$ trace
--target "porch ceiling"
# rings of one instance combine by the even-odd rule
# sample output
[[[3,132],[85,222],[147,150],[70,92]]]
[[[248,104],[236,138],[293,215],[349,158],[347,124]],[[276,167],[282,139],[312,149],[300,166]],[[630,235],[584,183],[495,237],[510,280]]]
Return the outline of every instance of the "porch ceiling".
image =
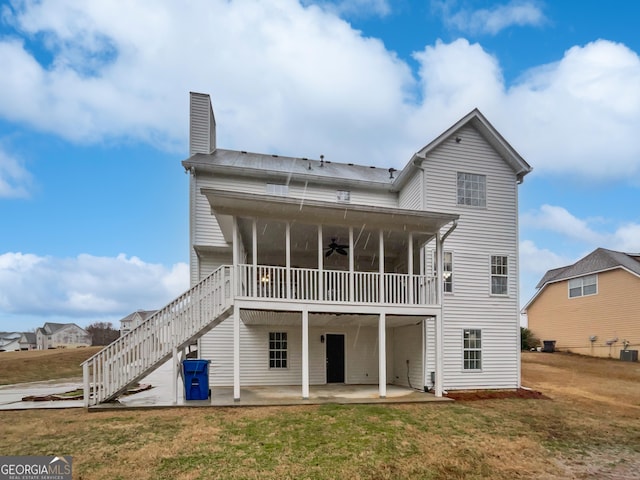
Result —
[[[309,323],[310,327],[330,327],[334,326],[349,327],[377,327],[378,323],[378,315],[350,314],[309,313]],[[301,325],[301,312],[290,312],[263,310],[246,310],[242,309],[240,313],[242,321],[247,325],[297,326]],[[424,316],[412,316],[386,315],[386,324],[388,328],[392,328],[409,325],[414,325],[424,319]]]
[[[377,269],[378,243],[378,232],[381,228],[385,233],[385,258],[389,266],[406,258],[408,233],[413,233],[413,249],[417,252],[420,247],[431,239],[445,225],[458,218],[458,215],[414,210],[296,199],[292,198],[223,191],[212,189],[202,189],[202,193],[206,195],[227,243],[232,243],[232,217],[237,216],[240,236],[247,252],[251,252],[252,219],[257,219],[260,264],[284,264],[285,226],[288,221],[291,226],[291,250],[294,266],[313,267],[317,265],[317,225],[323,225],[323,250],[333,240],[340,244],[348,244],[348,227],[354,227],[354,257],[357,270]],[[326,268],[344,269],[348,263],[347,258],[340,255],[332,255],[324,260]]]
[[[263,218],[301,223],[343,226],[355,226],[366,225],[371,228],[428,234],[432,235],[447,224],[459,218],[459,215],[415,210],[330,202],[225,191],[204,188],[200,191],[207,197],[213,211],[218,215]]]

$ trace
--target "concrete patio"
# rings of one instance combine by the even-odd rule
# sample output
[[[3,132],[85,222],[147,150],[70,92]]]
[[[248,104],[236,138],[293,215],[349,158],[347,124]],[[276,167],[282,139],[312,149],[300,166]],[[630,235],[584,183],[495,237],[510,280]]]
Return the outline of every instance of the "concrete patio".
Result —
[[[241,387],[241,401],[233,401],[233,387],[211,387],[211,398],[207,400],[185,400],[182,384],[178,390],[178,400],[175,404],[173,400],[172,371],[171,365],[167,362],[139,383],[151,384],[154,388],[131,395],[123,395],[115,402],[91,407],[90,411],[122,409],[182,407],[235,407],[334,404],[386,404],[448,402],[453,400],[445,397],[439,398],[432,394],[394,385],[388,385],[386,399],[378,398],[378,385],[356,385],[334,384],[310,386],[309,399],[303,400],[301,394],[301,386],[263,386]],[[83,400],[33,401],[22,401],[23,397],[30,395],[46,395],[66,392],[82,387],[82,379],[67,381],[54,381],[2,386],[0,388],[0,410],[9,410],[47,408],[83,408]]]

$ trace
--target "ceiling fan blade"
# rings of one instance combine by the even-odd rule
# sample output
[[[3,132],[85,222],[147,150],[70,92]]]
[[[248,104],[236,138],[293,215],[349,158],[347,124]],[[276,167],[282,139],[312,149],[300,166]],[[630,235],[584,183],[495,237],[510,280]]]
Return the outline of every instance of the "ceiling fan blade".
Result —
[[[333,249],[330,249],[325,253],[325,257],[329,257],[334,251]]]
[[[347,251],[346,251],[342,248],[338,247],[336,250],[339,254],[344,255],[348,255]]]

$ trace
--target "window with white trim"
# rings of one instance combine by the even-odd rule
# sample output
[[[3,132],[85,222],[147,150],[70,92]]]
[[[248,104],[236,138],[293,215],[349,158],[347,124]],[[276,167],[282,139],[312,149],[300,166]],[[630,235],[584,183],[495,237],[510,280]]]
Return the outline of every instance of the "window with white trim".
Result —
[[[452,252],[445,251],[443,254],[443,289],[444,293],[453,293],[453,256]],[[434,276],[437,276],[437,258],[435,250],[433,256],[433,270]]]
[[[481,330],[477,329],[465,329],[463,332],[463,370],[481,370],[482,365],[481,362],[482,353],[481,348]]]
[[[269,332],[269,368],[287,368],[287,332]]]
[[[569,280],[569,298],[572,298],[597,294],[597,275],[590,275],[586,276]]]
[[[337,201],[341,203],[350,203],[350,191],[346,190],[337,190],[336,193],[337,197]]]
[[[266,193],[270,195],[283,196],[288,196],[288,185],[284,184],[280,184],[268,183],[266,185]]]
[[[499,255],[491,255],[491,295],[508,295],[508,257]]]
[[[462,205],[478,207],[486,207],[486,176],[482,175],[462,172],[457,172],[457,204]]]

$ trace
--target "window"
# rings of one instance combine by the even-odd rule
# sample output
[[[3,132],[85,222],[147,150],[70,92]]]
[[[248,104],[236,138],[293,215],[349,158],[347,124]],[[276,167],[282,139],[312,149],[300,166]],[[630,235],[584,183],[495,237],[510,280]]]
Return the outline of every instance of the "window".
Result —
[[[283,184],[279,184],[267,183],[266,186],[266,193],[270,195],[283,196],[287,196],[288,194],[288,185]]]
[[[445,251],[443,254],[443,291],[446,293],[453,293],[453,257],[452,252]],[[433,269],[434,275],[437,275],[437,256],[434,250],[433,259]]]
[[[337,190],[337,201],[339,202],[346,203],[350,203],[350,191],[342,190]]]
[[[477,329],[465,329],[463,336],[463,370],[481,370],[481,330]]]
[[[287,332],[269,332],[269,368],[287,368]]]
[[[569,282],[569,297],[573,298],[582,296],[593,295],[597,293],[597,275],[590,275],[588,276],[572,279]]]
[[[444,251],[443,254],[443,289],[445,293],[452,293],[453,289],[453,263],[452,252],[448,252]]]
[[[486,176],[482,175],[459,172],[457,174],[457,204],[478,207],[486,207]]]
[[[508,295],[508,256],[491,256],[491,295]]]

